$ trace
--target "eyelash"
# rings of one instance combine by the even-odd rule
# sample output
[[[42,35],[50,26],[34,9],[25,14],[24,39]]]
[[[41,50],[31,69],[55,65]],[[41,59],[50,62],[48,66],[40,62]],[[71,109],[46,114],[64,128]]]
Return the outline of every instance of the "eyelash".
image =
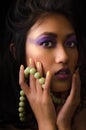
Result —
[[[46,40],[42,42],[39,44],[46,48],[51,48],[55,46],[55,42],[54,42],[50,40]]]
[[[77,47],[77,42],[75,41],[69,41],[65,43],[65,46],[68,48],[73,48]]]
[[[39,44],[46,48],[51,48],[55,47],[57,42],[56,41],[46,40],[42,42]],[[73,40],[65,42],[65,45],[64,46],[68,48],[73,48],[77,47],[77,41],[73,41],[75,40],[71,41]]]

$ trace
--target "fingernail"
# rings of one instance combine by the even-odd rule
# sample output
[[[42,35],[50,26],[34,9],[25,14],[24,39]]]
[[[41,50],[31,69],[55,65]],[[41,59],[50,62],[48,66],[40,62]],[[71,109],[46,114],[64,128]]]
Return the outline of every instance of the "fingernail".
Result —
[[[76,70],[76,72],[79,72],[79,66]]]
[[[76,79],[77,78],[77,74],[75,73],[74,72],[73,79]]]
[[[79,68],[77,68],[74,74],[75,74],[75,78],[76,76],[79,72]]]
[[[37,67],[40,67],[41,64],[39,63],[41,62],[37,62]]]
[[[50,71],[48,71],[47,74],[47,76],[50,76]]]
[[[24,68],[24,66],[22,64],[20,67],[20,70],[23,70]]]

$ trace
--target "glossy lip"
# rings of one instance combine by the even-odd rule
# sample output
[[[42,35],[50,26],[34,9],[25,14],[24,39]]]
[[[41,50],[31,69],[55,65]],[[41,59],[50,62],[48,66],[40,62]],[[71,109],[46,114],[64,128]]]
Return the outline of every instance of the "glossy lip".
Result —
[[[66,80],[70,78],[71,73],[69,69],[67,68],[63,68],[59,70],[60,71],[55,72],[55,77],[62,80]]]

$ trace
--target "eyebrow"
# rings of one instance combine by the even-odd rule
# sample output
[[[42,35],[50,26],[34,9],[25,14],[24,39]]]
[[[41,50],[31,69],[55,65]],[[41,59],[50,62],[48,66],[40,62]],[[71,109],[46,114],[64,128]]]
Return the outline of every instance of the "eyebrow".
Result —
[[[74,33],[67,34],[66,39],[72,36],[76,36],[76,33],[72,32]]]
[[[35,41],[40,37],[49,36],[51,36],[55,38],[58,38],[58,35],[56,33],[50,32],[45,32],[41,34],[35,39],[33,39],[29,38],[29,40],[34,42]],[[66,35],[66,39],[72,36],[76,36],[75,32],[67,34]]]
[[[59,36],[55,33],[49,32],[45,32],[40,35],[38,37],[46,35],[55,37],[56,38]],[[66,38],[68,38],[74,35],[76,35],[74,31],[73,33],[70,33],[66,35]]]
[[[45,35],[49,36],[52,36],[56,38],[57,38],[57,34],[50,32],[45,32],[43,33],[37,37],[40,37]]]

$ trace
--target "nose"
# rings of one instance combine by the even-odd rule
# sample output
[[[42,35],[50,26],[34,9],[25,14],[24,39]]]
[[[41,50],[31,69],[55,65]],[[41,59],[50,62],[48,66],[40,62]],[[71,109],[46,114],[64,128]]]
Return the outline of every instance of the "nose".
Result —
[[[69,59],[69,58],[66,48],[63,47],[65,46],[59,46],[58,48],[57,46],[55,57],[55,61],[56,63],[60,63],[67,64]]]

